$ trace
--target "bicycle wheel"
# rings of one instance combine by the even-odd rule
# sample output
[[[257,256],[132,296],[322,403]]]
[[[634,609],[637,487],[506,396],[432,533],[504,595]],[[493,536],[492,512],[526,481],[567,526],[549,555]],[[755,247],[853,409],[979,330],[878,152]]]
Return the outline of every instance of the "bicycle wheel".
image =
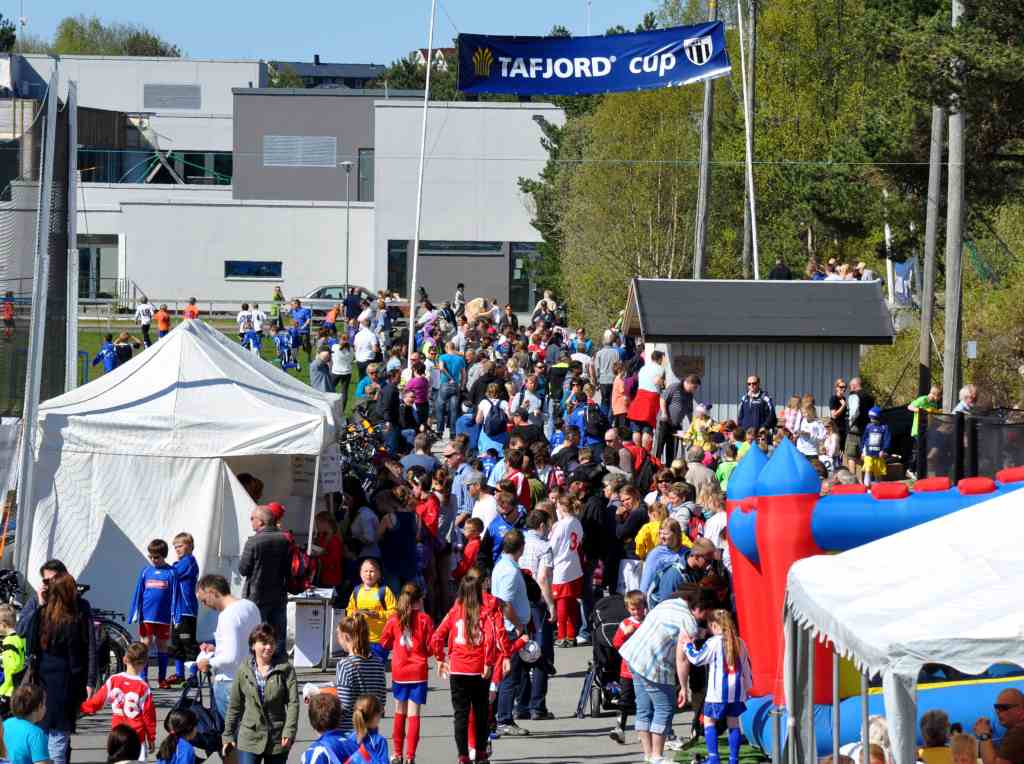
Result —
[[[97,645],[97,685],[101,685],[111,676],[125,670],[125,655],[131,640],[129,636],[121,630],[105,624],[101,630],[101,638]]]

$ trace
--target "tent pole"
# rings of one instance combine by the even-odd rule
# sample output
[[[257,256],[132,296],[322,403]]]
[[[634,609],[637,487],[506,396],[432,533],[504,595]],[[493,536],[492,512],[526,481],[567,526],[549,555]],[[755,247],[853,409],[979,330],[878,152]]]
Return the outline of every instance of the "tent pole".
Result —
[[[773,735],[772,758],[772,764],[781,764],[781,708],[773,705],[770,714],[772,718]]]
[[[315,465],[309,523],[309,529],[307,545],[307,554],[311,554],[315,532],[315,519],[318,496],[321,456],[319,453],[316,458]]]
[[[867,673],[863,673],[860,678],[861,688],[861,705],[862,719],[861,742],[861,758],[862,764],[870,764],[869,747],[869,708],[868,699],[869,681]]]
[[[832,666],[832,683],[833,687],[832,698],[832,714],[831,727],[832,754],[833,760],[837,760],[840,742],[840,659],[833,643]]]

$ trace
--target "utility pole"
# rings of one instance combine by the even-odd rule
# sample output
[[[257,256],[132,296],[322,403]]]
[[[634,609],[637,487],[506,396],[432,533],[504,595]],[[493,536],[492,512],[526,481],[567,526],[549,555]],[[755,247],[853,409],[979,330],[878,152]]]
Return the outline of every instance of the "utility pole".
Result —
[[[948,411],[956,405],[961,379],[960,353],[961,337],[963,218],[964,186],[964,116],[958,104],[954,104],[949,116],[949,137],[946,240],[945,340],[943,378],[943,408]],[[952,0],[952,27],[958,27],[963,11],[962,0]]]
[[[698,197],[696,209],[693,279],[702,279],[704,274],[710,183],[710,165],[712,145],[712,119],[714,107],[714,80],[705,80],[704,89]],[[709,0],[709,21],[717,21],[718,11],[716,0]]]
[[[751,126],[751,163],[753,160],[753,126],[756,110],[755,86],[756,82],[756,57],[757,19],[758,13],[757,0],[749,0],[750,15],[749,56],[750,62],[746,100],[746,109],[750,116]],[[746,201],[744,209],[742,269],[744,279],[749,277],[753,250],[752,223],[748,191],[745,191]]]
[[[932,383],[931,372],[931,332],[933,321],[935,281],[935,261],[939,208],[939,199],[942,175],[942,161],[945,113],[943,108],[935,105],[932,111],[932,121],[930,147],[923,271],[923,290],[921,300],[920,336],[919,347],[919,371],[918,394],[923,395],[927,394]]]

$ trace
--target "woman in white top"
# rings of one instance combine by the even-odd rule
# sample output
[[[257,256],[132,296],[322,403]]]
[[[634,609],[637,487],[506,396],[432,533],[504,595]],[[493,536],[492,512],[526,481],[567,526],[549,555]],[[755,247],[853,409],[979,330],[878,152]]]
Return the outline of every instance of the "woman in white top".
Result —
[[[347,407],[349,389],[354,361],[354,353],[348,339],[347,333],[343,327],[342,334],[331,347],[331,372],[334,382],[341,396],[341,408],[344,413]]]
[[[478,451],[481,455],[489,449],[493,448],[498,452],[499,456],[503,455],[508,439],[507,424],[509,420],[509,406],[507,401],[500,399],[501,390],[498,383],[492,382],[487,386],[485,398],[480,401],[477,408],[475,420],[476,424],[480,425],[480,431],[478,443]],[[506,429],[502,432],[487,433],[485,424],[488,416],[493,406],[497,406],[504,414]]]
[[[567,647],[575,644],[575,639],[581,616],[577,600],[581,596],[583,587],[583,571],[579,551],[583,536],[583,527],[576,515],[579,511],[579,502],[573,496],[563,495],[558,498],[556,505],[557,520],[551,531],[548,539],[552,549],[554,565],[552,579],[552,592],[556,607],[556,646]]]
[[[635,430],[647,432],[653,432],[657,419],[661,403],[660,395],[665,386],[665,380],[666,372],[663,363],[665,357],[663,352],[654,350],[638,373],[637,392],[628,409],[627,416]]]

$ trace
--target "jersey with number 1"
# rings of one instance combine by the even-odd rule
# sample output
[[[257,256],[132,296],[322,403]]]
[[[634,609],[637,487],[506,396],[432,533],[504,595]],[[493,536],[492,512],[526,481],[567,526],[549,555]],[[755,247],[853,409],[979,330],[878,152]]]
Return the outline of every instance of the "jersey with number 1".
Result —
[[[469,634],[462,606],[457,602],[449,611],[436,630],[431,640],[431,649],[438,663],[445,661],[446,650],[451,674],[484,676],[489,674],[495,655],[493,631],[487,621],[489,614],[486,608],[482,607],[475,630]]]
[[[548,540],[553,552],[553,573],[552,584],[559,584],[571,582],[583,576],[583,571],[580,558],[580,547],[583,537],[583,528],[579,519],[573,516],[565,516],[557,521],[552,529]]]
[[[127,725],[135,731],[141,741],[148,742],[151,747],[155,744],[156,734],[156,715],[154,702],[147,681],[137,676],[124,672],[112,676],[89,698],[81,704],[81,712],[89,714],[97,713],[109,701],[112,712],[112,726]]]
[[[383,648],[392,650],[392,675],[393,681],[400,684],[425,682],[428,678],[428,669],[427,660],[430,653],[430,642],[434,629],[432,619],[422,611],[413,611],[411,628],[404,631],[397,615],[391,616],[384,627],[379,643]]]

